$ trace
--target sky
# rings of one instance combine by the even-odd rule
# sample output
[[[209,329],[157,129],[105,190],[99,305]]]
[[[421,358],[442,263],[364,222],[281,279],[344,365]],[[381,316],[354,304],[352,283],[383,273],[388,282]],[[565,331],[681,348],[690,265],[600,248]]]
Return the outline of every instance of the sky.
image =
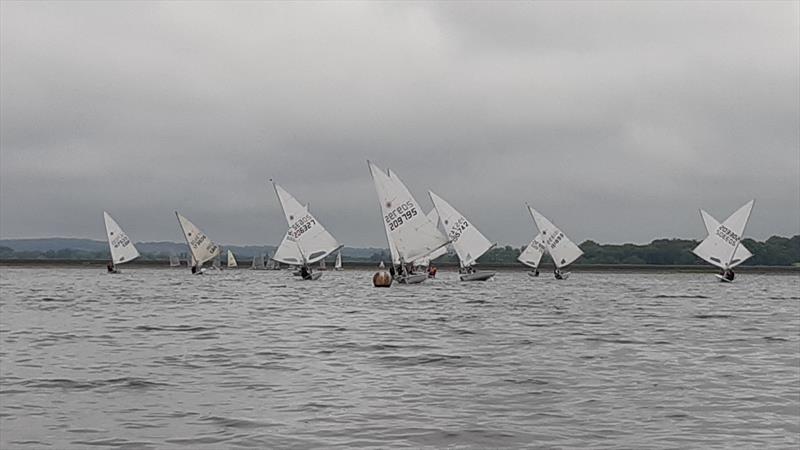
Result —
[[[27,2],[0,2],[0,237],[104,237],[102,210],[108,211],[135,241],[183,240],[173,211],[177,210],[222,244],[278,244],[287,227],[269,178],[293,193],[342,244],[356,247],[387,246],[379,206],[366,159],[397,172],[425,210],[430,210],[429,188],[448,201],[494,242],[519,246],[527,243],[537,232],[524,204],[528,201],[576,242],[645,243],[657,238],[704,238],[700,207],[721,221],[753,197],[757,201],[745,235],[756,239],[800,233],[800,2],[405,2],[401,3]]]

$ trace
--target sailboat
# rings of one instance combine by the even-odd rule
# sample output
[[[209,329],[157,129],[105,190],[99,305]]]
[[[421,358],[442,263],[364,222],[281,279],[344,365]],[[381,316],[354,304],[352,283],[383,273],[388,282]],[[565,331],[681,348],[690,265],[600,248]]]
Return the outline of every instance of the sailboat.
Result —
[[[735,212],[721,224],[712,216],[705,211],[700,210],[708,235],[692,252],[699,257],[713,265],[722,269],[723,273],[716,276],[723,282],[732,282],[734,277],[733,269],[751,257],[752,253],[741,244],[742,237],[753,208],[755,200],[751,200]]]
[[[192,274],[198,274],[203,273],[202,265],[206,262],[211,260],[219,254],[219,247],[205,235],[202,231],[186,218],[181,215],[176,211],[175,212],[189,248],[192,259]]]
[[[379,264],[378,268],[382,269],[386,268],[385,267],[384,261],[381,260]]]
[[[117,266],[120,264],[131,261],[140,256],[138,251],[132,242],[113,218],[108,213],[104,211],[104,219],[106,231],[111,257],[111,261],[107,267],[109,273],[119,273]]]
[[[335,261],[334,270],[339,271],[343,270],[342,261],[341,251],[339,251],[338,253],[337,251],[337,256]]]
[[[446,201],[431,191],[429,191],[429,195],[439,216],[442,225],[451,243],[459,258],[460,264],[460,281],[485,281],[495,276],[495,272],[487,271],[475,271],[473,267],[479,258],[495,246],[483,234],[460,213]]]
[[[321,259],[319,263],[318,270],[323,271],[327,270],[327,267],[325,259]]]
[[[273,181],[273,186],[287,221],[288,230],[281,245],[276,251],[272,259],[286,264],[301,265],[301,277],[306,280],[315,280],[322,276],[321,272],[312,272],[311,264],[323,260],[330,254],[339,250],[342,246],[336,240],[309,211],[308,207],[303,205],[294,198],[289,192]]]
[[[523,251],[519,256],[518,259],[521,263],[534,269],[534,270],[527,273],[531,276],[536,277],[540,274],[538,269],[541,259],[547,252],[543,235],[540,232]]]
[[[567,237],[564,233],[545,217],[529,205],[526,205],[540,233],[518,258],[525,264],[536,268],[542,255],[536,257],[537,253],[549,253],[556,267],[555,274],[555,279],[567,279],[569,276],[569,272],[562,272],[562,269],[572,263],[583,254],[582,250]],[[543,244],[544,250],[541,249],[540,243]],[[531,262],[535,261],[535,265],[525,261]]]
[[[260,254],[258,254],[253,257],[250,269],[253,270],[266,270],[265,259],[264,261],[264,256]]]
[[[170,255],[170,267],[180,267],[181,264],[179,259],[178,256],[174,255]]]
[[[234,256],[234,255],[230,249],[228,249],[227,252],[227,267],[230,268],[234,268],[238,267],[238,264]]]
[[[413,284],[423,282],[427,277],[427,273],[419,274],[409,273],[408,265],[419,259],[427,256],[445,246],[449,243],[447,237],[430,221],[399,177],[390,170],[386,174],[377,166],[371,162],[367,161],[375,186],[382,213],[383,223],[392,259],[392,264],[397,267],[396,276],[399,283]]]

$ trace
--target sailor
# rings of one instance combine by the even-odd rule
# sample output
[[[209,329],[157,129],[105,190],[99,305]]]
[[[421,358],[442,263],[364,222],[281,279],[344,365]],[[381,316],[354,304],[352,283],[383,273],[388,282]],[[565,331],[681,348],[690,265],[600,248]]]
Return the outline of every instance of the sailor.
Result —
[[[307,280],[311,278],[311,272],[310,268],[304,265],[305,266],[302,266],[300,271],[302,279]]]
[[[725,269],[724,275],[725,279],[729,281],[733,281],[735,277],[735,275],[732,269],[727,269],[726,271]]]
[[[431,278],[435,278],[438,270],[435,266],[431,265],[429,268],[428,273],[428,277]]]
[[[192,274],[196,274],[197,272],[197,266],[195,265],[194,264],[191,268],[191,272]]]
[[[564,279],[563,278],[562,274],[559,268],[554,269],[554,273],[555,279],[560,280]]]
[[[538,268],[534,268],[536,269],[534,270],[533,275],[534,277],[538,277],[539,276],[539,272]]]
[[[389,268],[389,272],[392,278],[396,277],[395,276],[395,269],[394,264],[391,264]]]
[[[109,273],[113,273],[115,272],[115,268],[114,267],[113,262],[109,262],[107,265],[107,269]]]

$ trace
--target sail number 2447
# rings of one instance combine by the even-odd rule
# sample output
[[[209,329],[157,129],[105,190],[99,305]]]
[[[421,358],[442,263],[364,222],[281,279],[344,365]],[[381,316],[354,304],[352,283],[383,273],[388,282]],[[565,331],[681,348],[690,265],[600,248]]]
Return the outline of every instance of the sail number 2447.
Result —
[[[407,201],[385,215],[385,221],[391,232],[396,229],[408,220],[410,220],[419,213],[411,201]]]

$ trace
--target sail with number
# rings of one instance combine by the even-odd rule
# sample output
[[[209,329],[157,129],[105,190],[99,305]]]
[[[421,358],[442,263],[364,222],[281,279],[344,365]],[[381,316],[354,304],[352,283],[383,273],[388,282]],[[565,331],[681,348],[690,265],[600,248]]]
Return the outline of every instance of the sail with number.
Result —
[[[542,257],[547,252],[543,235],[541,233],[537,235],[518,257],[518,261],[532,268],[538,268]]]
[[[557,268],[562,268],[570,264],[580,257],[583,253],[578,246],[571,241],[563,232],[537,211],[528,205],[529,211],[533,219],[543,238],[546,250],[551,256]]]
[[[234,256],[233,252],[229,249],[227,251],[227,267],[229,268],[233,268],[238,267],[238,264]]]
[[[374,182],[381,208],[384,225],[392,254],[393,262],[400,263],[412,262],[433,252],[447,245],[448,241],[446,236],[427,217],[401,180],[390,170],[386,176],[379,167],[368,160],[368,165]]]
[[[699,257],[713,265],[725,269],[732,269],[751,257],[752,253],[741,244],[745,228],[751,214],[754,203],[753,199],[735,212],[721,224],[707,212],[701,210],[701,216],[705,225],[708,235],[692,252]]]
[[[219,254],[219,247],[205,235],[202,231],[186,218],[176,211],[176,215],[189,247],[193,260],[193,264],[200,266],[207,261],[211,260]]]
[[[473,266],[476,262],[476,260],[488,251],[494,246],[481,232],[450,204],[434,193],[429,191],[430,197],[439,215],[441,224],[445,231],[450,242],[457,254],[462,268]]]
[[[111,258],[114,265],[125,263],[137,258],[140,254],[130,239],[112,217],[108,213],[104,211],[104,217],[106,232],[110,250]]]
[[[273,181],[274,189],[285,215],[289,229],[284,240],[294,243],[301,257],[299,264],[310,264],[322,260],[328,255],[342,247],[336,240],[309,211],[307,206],[302,206],[290,193]],[[280,259],[277,251],[274,260],[288,264],[298,264],[298,263]]]

